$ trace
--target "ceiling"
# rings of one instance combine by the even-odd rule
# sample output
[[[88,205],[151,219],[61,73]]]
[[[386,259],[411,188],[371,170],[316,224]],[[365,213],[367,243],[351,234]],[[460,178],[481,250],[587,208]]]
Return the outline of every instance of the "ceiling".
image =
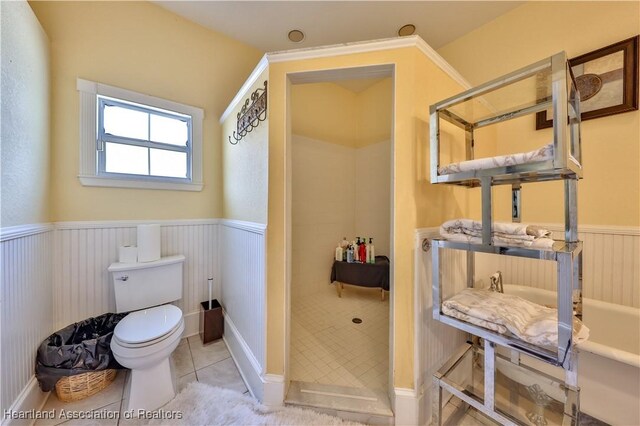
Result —
[[[408,23],[415,25],[417,33],[435,50],[525,2],[519,1],[307,1],[236,1],[154,1],[159,5],[185,18],[255,47],[264,52],[269,52],[350,42],[395,37],[399,28]],[[299,43],[289,41],[286,34],[295,28],[305,32],[305,39]]]

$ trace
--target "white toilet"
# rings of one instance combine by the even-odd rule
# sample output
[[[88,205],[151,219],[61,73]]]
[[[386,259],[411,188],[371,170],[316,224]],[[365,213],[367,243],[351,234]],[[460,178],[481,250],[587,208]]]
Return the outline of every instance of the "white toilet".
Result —
[[[177,307],[168,303],[182,298],[183,277],[182,270],[185,257],[181,255],[162,258],[157,261],[141,263],[115,263],[110,265],[108,269],[112,274],[115,293],[116,311],[119,313],[133,311],[116,325],[111,342],[111,348],[115,358],[122,366],[131,369],[128,396],[125,401],[124,410],[133,410],[135,416],[139,410],[155,410],[171,400],[175,395],[175,378],[173,374],[169,357],[179,344],[184,328],[183,312]]]

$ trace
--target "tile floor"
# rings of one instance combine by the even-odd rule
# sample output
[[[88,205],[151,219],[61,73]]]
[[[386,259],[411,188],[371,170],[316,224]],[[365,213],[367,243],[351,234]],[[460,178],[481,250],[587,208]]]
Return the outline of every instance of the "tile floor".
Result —
[[[292,315],[291,329],[290,370],[291,380],[297,381],[374,389],[387,389],[389,370],[389,306],[388,293],[385,301],[381,301],[380,290],[345,285],[341,298],[339,298],[333,285],[327,285],[325,290],[305,296],[299,296],[292,299],[291,307]],[[351,321],[355,317],[362,319],[362,323],[356,324]]]
[[[199,336],[192,336],[183,340],[172,355],[177,381],[178,392],[191,382],[197,381],[242,392],[248,395],[248,391],[223,340],[203,345]],[[41,411],[55,411],[55,418],[35,421],[35,425],[116,425],[137,424],[137,422],[127,421],[122,413],[123,401],[125,397],[125,384],[129,375],[127,370],[120,370],[114,382],[100,393],[80,401],[69,403],[61,402],[53,391]],[[487,426],[495,423],[473,410],[461,410],[462,403],[454,396],[443,409],[443,425]],[[80,418],[70,418],[78,413],[83,414],[93,413],[103,418],[94,419]],[[358,421],[367,420],[353,418]],[[357,377],[350,373],[351,378]],[[358,312],[368,312],[366,309]],[[363,383],[356,380],[356,384]],[[340,413],[330,412],[335,415]],[[598,425],[604,424],[597,421]]]
[[[248,393],[247,388],[223,340],[218,340],[207,345],[203,345],[198,335],[183,339],[172,355],[173,363],[177,380],[177,388],[178,392],[191,382],[197,381],[242,392]],[[114,382],[98,394],[80,401],[69,403],[61,402],[53,391],[42,409],[46,411],[55,410],[56,418],[36,421],[35,425],[55,425],[59,424],[72,425],[90,424],[95,425],[115,425],[127,423],[121,412],[125,395],[125,384],[129,374],[129,370],[120,370]],[[70,416],[76,413],[86,413],[92,411],[105,419],[71,419]]]

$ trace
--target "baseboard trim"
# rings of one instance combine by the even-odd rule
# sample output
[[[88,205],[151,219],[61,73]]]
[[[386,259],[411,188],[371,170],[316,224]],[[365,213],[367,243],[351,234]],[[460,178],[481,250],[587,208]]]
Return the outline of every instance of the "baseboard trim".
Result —
[[[284,405],[285,393],[285,380],[283,375],[269,374],[265,374],[261,377],[263,384],[263,397],[262,404],[268,406],[280,406]]]
[[[42,392],[39,387],[37,379],[34,374],[31,378],[16,399],[13,404],[9,407],[8,411],[12,413],[24,413],[41,411],[49,396],[50,392]],[[2,426],[17,425],[33,425],[36,419],[14,419],[5,415],[5,413],[2,413],[2,422],[0,423]]]
[[[242,336],[237,329],[231,318],[225,313],[224,319],[225,325],[225,330],[223,338],[238,369],[251,394],[258,400],[263,401],[264,397],[264,385],[262,377],[262,369]]]
[[[395,425],[404,425],[411,426],[420,424],[420,405],[422,398],[422,393],[419,394],[416,390],[407,388],[394,388],[394,403]]]

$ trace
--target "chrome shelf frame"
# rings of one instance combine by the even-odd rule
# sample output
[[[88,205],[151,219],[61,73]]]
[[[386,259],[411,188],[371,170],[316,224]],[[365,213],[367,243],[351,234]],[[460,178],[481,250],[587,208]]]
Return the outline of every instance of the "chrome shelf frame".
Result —
[[[582,242],[578,240],[577,223],[577,181],[582,177],[580,123],[580,96],[565,53],[561,52],[553,56],[430,106],[431,134],[431,184],[450,184],[481,188],[482,214],[482,244],[471,244],[437,239],[431,240],[433,312],[434,319],[469,333],[474,344],[460,349],[434,376],[434,397],[433,424],[441,425],[441,406],[443,389],[457,396],[464,402],[502,424],[518,424],[518,420],[495,408],[496,344],[511,350],[511,363],[520,366],[520,354],[524,354],[552,365],[562,367],[565,373],[563,387],[567,390],[562,425],[578,425],[579,401],[577,350],[573,344],[573,316],[581,317],[582,301]],[[443,293],[441,251],[447,249],[466,251],[467,287],[473,287],[475,280],[475,252],[553,261],[557,264],[558,345],[556,351],[527,343],[515,337],[501,334],[445,315],[441,310]],[[474,160],[474,129],[535,113],[552,108],[554,157],[547,161],[450,174],[439,175],[440,147],[440,119],[451,123],[465,131],[465,160]],[[492,239],[493,210],[492,189],[494,185],[512,184],[512,220],[519,223],[521,215],[521,183],[538,182],[551,180],[564,180],[564,240],[556,240],[550,249],[494,245]],[[542,78],[536,80],[536,90],[540,81],[550,84],[543,89],[552,95],[534,99],[534,104],[495,112],[482,96],[534,76]],[[457,386],[445,376],[471,350],[478,350],[480,338],[483,342],[484,370],[484,399]],[[475,98],[488,106],[486,115],[474,122],[449,109]]]
[[[450,174],[438,175],[436,179],[432,177],[432,183],[440,183],[453,184],[466,187],[473,188],[481,186],[481,181],[483,177],[490,177],[492,185],[503,185],[549,181],[582,177],[582,170],[573,163],[569,164],[568,168],[558,169],[553,169],[553,160],[541,162],[508,166]]]
[[[432,397],[432,425],[442,425],[443,391],[446,391],[460,399],[465,403],[502,425],[514,426],[520,424],[518,420],[512,413],[504,412],[496,407],[495,390],[495,367],[498,361],[503,363],[510,362],[518,368],[532,372],[544,379],[557,380],[547,375],[536,371],[525,365],[508,360],[502,356],[497,355],[492,343],[485,340],[482,351],[478,345],[467,343],[462,345],[445,363],[434,375],[432,384],[433,388]],[[462,361],[469,355],[484,356],[484,383],[482,395],[477,394],[472,388],[464,387],[450,377]],[[575,426],[579,425],[579,388],[570,386],[564,386],[565,399],[562,416],[562,425]],[[509,395],[515,403],[518,399],[518,395]]]
[[[526,248],[511,248],[487,245],[457,243],[439,240],[433,240],[431,249],[432,261],[432,272],[433,318],[442,322],[499,345],[518,350],[543,361],[562,367],[573,375],[575,367],[573,336],[573,322],[574,310],[580,318],[582,304],[581,277],[579,273],[579,266],[582,250],[582,242],[572,243],[559,247],[559,251],[553,250],[537,250]],[[506,336],[472,324],[452,318],[442,313],[442,282],[440,249],[446,247],[466,251],[468,258],[473,257],[473,252],[481,252],[549,260],[557,262],[558,345],[557,352],[526,343],[514,337]],[[475,261],[468,261],[467,286],[472,288],[474,280],[474,272],[471,264]],[[568,384],[574,384],[572,378],[568,378]]]
[[[444,183],[475,187],[480,185],[481,177],[491,177],[492,185],[512,184],[526,182],[534,182],[582,177],[580,141],[580,99],[576,84],[565,52],[560,52],[548,58],[434,104],[430,108],[430,126],[431,148],[430,153],[431,183]],[[439,174],[440,158],[440,120],[444,120],[457,126],[465,131],[465,160],[474,160],[474,130],[483,127],[542,111],[552,108],[553,123],[568,123],[564,125],[554,125],[553,130],[554,156],[552,160],[539,162],[450,174]],[[531,106],[513,108],[506,111],[497,112],[489,117],[473,122],[457,115],[448,109],[474,99],[484,103],[483,96],[536,75],[543,71],[550,73],[551,97],[544,97]]]
[[[544,260],[556,261],[563,256],[576,256],[582,252],[583,246],[581,241],[572,243],[568,243],[562,240],[555,240],[552,248],[548,249],[542,249],[527,247],[523,247],[483,244],[475,244],[451,241],[442,239],[434,239],[430,240],[431,247],[435,245],[441,248],[446,248],[474,252],[478,252],[513,256]]]

